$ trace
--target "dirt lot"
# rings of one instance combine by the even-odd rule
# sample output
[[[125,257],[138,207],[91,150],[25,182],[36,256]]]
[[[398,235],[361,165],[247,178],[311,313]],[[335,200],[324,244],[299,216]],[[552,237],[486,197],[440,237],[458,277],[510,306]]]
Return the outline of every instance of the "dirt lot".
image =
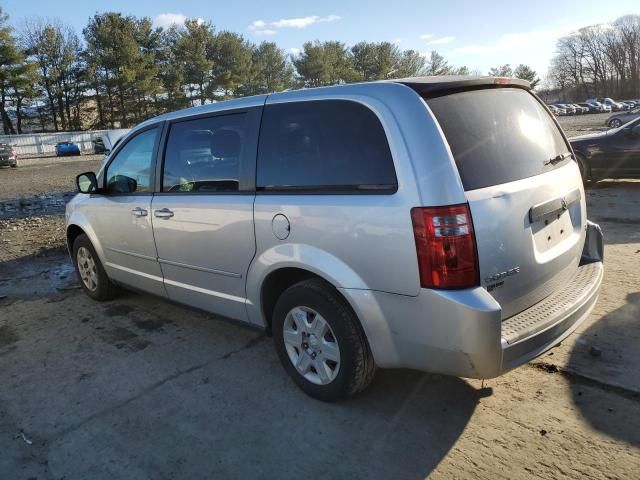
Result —
[[[62,208],[74,174],[87,170],[87,165],[80,163],[0,171],[0,453],[0,477],[49,479],[154,478],[405,478],[547,478],[639,478],[640,464],[640,181],[602,181],[587,191],[590,218],[602,224],[606,239],[606,278],[596,310],[574,335],[533,363],[485,383],[405,371],[379,371],[370,389],[351,401],[331,406],[306,398],[284,374],[270,341],[259,332],[149,296],[131,293],[104,304],[93,303],[79,289],[63,247]],[[566,119],[577,133],[588,116]]]
[[[570,137],[607,130],[606,121],[612,114],[610,113],[601,113],[597,114],[588,114],[568,116],[557,117],[557,119],[569,138]]]

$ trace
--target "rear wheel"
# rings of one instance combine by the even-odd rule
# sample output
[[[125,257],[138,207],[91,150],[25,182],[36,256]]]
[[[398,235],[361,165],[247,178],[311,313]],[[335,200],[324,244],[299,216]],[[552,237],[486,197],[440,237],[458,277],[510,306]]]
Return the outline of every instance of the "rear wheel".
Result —
[[[85,234],[81,234],[75,240],[73,244],[73,260],[78,278],[85,293],[95,300],[100,301],[105,301],[113,298],[117,295],[118,291],[117,287],[110,281],[90,240]]]
[[[322,280],[314,279],[298,283],[287,289],[279,298],[274,309],[272,327],[276,349],[283,366],[289,375],[304,392],[313,397],[325,401],[334,401],[351,396],[364,389],[371,381],[375,372],[375,364],[365,336],[354,313],[335,289]]]

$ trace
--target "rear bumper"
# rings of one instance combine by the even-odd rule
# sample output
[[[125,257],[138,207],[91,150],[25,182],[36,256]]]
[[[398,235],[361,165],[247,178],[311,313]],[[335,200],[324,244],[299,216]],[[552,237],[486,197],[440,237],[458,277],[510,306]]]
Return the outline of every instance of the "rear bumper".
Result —
[[[408,368],[470,378],[493,378],[534,358],[566,338],[586,319],[596,303],[603,277],[602,238],[598,225],[589,224],[582,263],[562,289],[522,312],[501,322],[501,307],[484,288],[453,291],[443,291],[422,289],[417,298],[367,290],[342,289],[362,323],[378,366],[385,368]]]
[[[572,279],[560,290],[524,311],[502,322],[501,343],[503,354],[501,372],[507,371],[529,361],[560,342],[573,332],[591,312],[597,300],[603,277],[603,262],[594,262],[580,266]]]

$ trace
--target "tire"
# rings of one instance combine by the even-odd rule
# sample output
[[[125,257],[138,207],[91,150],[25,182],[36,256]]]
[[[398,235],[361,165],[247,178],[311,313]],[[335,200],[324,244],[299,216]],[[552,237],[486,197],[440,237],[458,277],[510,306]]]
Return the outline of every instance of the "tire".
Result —
[[[17,166],[17,162],[16,164],[12,164],[11,167],[12,168],[17,168],[18,164]]]
[[[118,293],[118,288],[108,277],[92,244],[88,237],[84,234],[80,234],[75,240],[73,244],[73,253],[72,258],[78,279],[83,289],[88,296],[97,301],[105,301],[113,299]]]
[[[272,328],[276,351],[286,371],[298,386],[308,395],[319,400],[332,402],[352,396],[366,388],[372,380],[375,373],[375,364],[367,340],[355,315],[347,303],[332,286],[319,279],[313,279],[300,282],[288,288],[279,298],[274,308]],[[328,325],[321,335],[315,336],[322,319]],[[302,369],[294,365],[295,355]],[[301,326],[307,324],[308,330]],[[287,339],[285,344],[285,330]]]
[[[614,119],[609,122],[609,126],[612,128],[617,128],[621,126],[622,124],[621,120],[617,119]]]

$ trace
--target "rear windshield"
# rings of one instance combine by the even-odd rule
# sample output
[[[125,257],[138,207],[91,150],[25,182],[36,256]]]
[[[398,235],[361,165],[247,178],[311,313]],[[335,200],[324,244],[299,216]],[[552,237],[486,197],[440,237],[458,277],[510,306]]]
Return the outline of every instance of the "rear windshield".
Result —
[[[562,134],[545,108],[527,91],[515,88],[497,88],[468,91],[427,99],[427,103],[437,119],[447,139],[460,174],[465,190],[472,190],[535,176],[566,164],[570,159],[549,164],[549,160],[569,151]]]

